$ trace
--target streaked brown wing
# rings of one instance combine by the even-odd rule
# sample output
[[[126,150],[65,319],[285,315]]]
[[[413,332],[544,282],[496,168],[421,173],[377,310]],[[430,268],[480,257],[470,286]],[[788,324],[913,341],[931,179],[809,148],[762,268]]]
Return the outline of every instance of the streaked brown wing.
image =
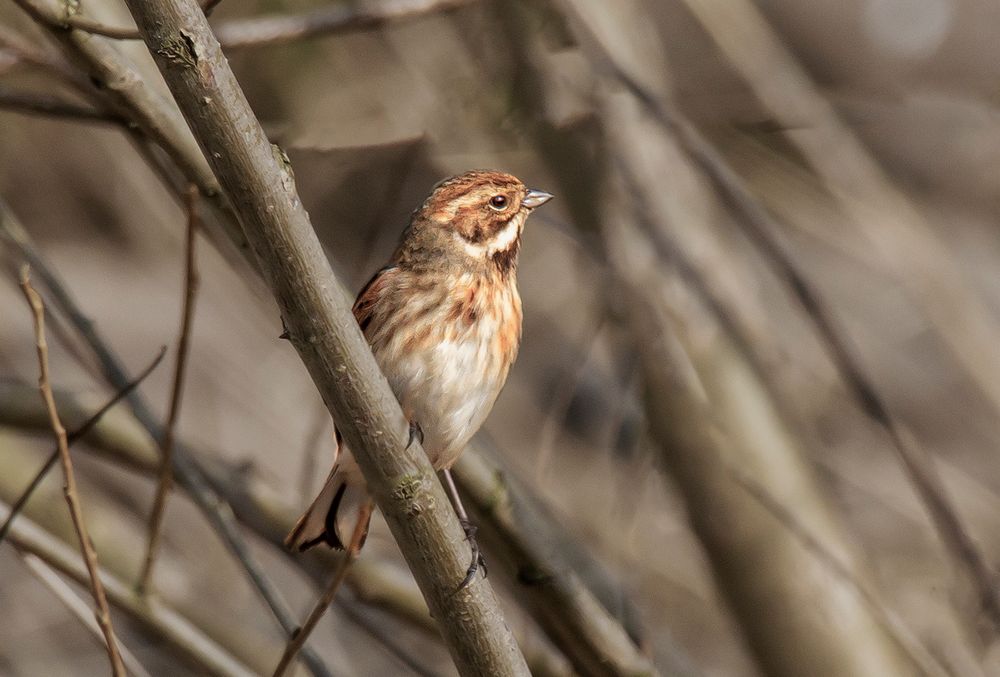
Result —
[[[388,283],[398,270],[397,266],[389,265],[379,270],[366,284],[358,295],[353,307],[353,313],[363,333],[367,334],[367,330],[374,314],[375,307],[382,295],[388,289]]]
[[[375,273],[358,294],[353,306],[352,311],[363,332],[367,335],[367,329],[374,314],[374,310],[381,296],[388,287],[387,283],[396,272],[397,268],[391,265],[387,265]],[[343,438],[335,423],[334,430],[336,446],[334,452],[334,463],[336,463],[343,448]]]

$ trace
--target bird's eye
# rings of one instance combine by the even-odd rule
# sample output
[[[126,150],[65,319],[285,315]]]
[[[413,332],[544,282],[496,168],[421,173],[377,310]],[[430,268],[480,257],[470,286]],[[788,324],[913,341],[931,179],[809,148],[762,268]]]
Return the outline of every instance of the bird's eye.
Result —
[[[489,202],[490,207],[497,211],[501,211],[505,209],[508,205],[508,200],[506,196],[501,194],[499,194],[492,197]]]

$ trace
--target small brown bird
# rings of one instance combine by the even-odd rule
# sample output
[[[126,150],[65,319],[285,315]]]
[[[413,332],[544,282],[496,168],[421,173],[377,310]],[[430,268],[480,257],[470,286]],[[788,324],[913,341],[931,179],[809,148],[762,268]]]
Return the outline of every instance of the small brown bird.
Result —
[[[389,264],[377,272],[358,295],[352,310],[381,368],[436,470],[445,471],[445,484],[473,546],[473,561],[463,586],[473,578],[480,558],[471,527],[456,493],[449,470],[492,409],[519,349],[522,313],[515,277],[523,227],[530,212],[553,197],[549,193],[529,189],[513,175],[495,171],[472,171],[442,181],[413,215]],[[323,489],[286,538],[286,547],[304,550],[323,541],[337,549],[345,548],[368,494],[360,469],[338,437],[339,454]]]

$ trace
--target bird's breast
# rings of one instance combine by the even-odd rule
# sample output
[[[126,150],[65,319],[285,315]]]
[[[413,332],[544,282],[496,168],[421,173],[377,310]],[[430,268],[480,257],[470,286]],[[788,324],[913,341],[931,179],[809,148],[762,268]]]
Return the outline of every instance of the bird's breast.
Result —
[[[514,282],[466,275],[424,291],[422,296],[413,294],[393,313],[385,317],[385,322],[396,325],[390,329],[384,326],[372,333],[385,337],[372,345],[376,356],[407,416],[419,423],[424,434],[424,446],[436,468],[450,467],[469,440],[485,420],[504,384],[511,365],[516,358],[521,332],[521,304]]]

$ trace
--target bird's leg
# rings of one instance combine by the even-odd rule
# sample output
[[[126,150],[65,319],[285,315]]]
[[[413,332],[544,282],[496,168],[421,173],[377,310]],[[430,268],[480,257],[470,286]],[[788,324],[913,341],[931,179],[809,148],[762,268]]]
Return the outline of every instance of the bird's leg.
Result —
[[[476,539],[477,526],[469,519],[460,498],[449,468],[441,472],[445,480],[444,484],[460,522],[466,535],[466,539],[470,544],[472,552],[472,559],[464,579],[458,587],[458,591],[465,589],[473,580],[478,570],[482,567],[484,578],[488,573],[486,563]]]

